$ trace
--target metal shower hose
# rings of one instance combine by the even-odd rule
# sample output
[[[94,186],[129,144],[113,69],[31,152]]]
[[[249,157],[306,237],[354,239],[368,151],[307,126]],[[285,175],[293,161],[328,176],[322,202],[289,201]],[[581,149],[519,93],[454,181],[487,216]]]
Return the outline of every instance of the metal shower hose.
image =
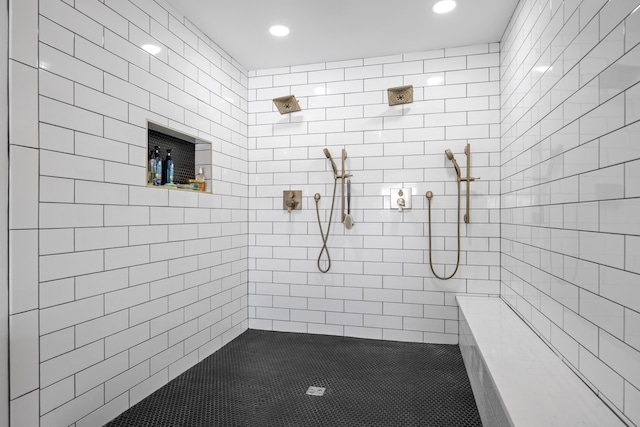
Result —
[[[458,196],[457,219],[457,241],[458,245],[457,252],[457,258],[456,265],[455,269],[451,275],[447,277],[442,277],[438,275],[435,271],[433,266],[432,255],[432,244],[431,221],[431,197],[427,196],[428,204],[428,220],[429,242],[429,261],[431,270],[436,278],[443,280],[448,280],[452,278],[456,273],[459,267],[460,259],[460,203],[461,197],[460,180],[457,181],[458,191]]]
[[[331,267],[331,260],[327,245],[332,219],[332,216],[334,211],[335,197],[337,185],[337,178],[335,178],[334,183],[331,207],[329,221],[328,223],[326,237],[323,231],[319,211],[319,204],[320,196],[317,192],[315,198],[314,196],[316,209],[318,223],[323,243],[323,245],[317,260],[317,265],[319,270],[323,273],[325,273],[329,271]],[[321,259],[323,252],[326,252],[327,260],[327,268],[323,269],[321,266]]]

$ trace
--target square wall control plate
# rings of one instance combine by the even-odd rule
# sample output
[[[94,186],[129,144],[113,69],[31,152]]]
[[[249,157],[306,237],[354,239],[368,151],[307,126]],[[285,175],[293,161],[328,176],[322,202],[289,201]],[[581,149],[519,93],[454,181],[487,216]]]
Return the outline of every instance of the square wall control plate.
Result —
[[[412,188],[390,188],[390,208],[398,210],[410,209],[412,204]]]

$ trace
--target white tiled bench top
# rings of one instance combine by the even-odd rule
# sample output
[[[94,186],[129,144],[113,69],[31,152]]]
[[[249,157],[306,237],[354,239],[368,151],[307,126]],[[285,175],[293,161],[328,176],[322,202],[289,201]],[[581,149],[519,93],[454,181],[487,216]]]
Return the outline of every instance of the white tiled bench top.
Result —
[[[461,326],[461,345],[476,345],[475,354],[480,354],[483,373],[470,372],[470,376],[488,374],[494,385],[499,403],[507,413],[513,426],[520,427],[556,426],[561,427],[577,426],[612,427],[625,425],[561,360],[500,298],[458,296]],[[472,335],[473,340],[462,337],[464,333]],[[485,382],[488,378],[480,379]]]

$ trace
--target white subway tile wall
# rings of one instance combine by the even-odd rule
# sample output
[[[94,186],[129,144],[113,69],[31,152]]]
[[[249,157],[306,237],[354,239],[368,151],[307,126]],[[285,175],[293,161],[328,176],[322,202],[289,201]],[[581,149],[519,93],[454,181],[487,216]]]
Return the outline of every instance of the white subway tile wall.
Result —
[[[10,262],[11,396],[12,426],[102,425],[238,335],[248,327],[248,123],[248,72],[163,1],[93,0],[64,1],[10,0],[11,147]],[[146,118],[212,142],[214,195],[146,187]],[[163,50],[154,57],[141,48],[145,44],[156,44]]]
[[[248,71],[163,0],[10,0],[10,212],[10,244],[11,426],[102,425],[249,328],[448,344],[458,343],[457,294],[502,295],[621,417],[640,426],[640,354],[638,285],[640,237],[637,221],[640,155],[634,144],[640,135],[640,85],[636,70],[640,59],[638,2],[521,0],[501,43]],[[211,142],[213,194],[190,193],[145,187],[147,118]],[[313,195],[320,192],[320,217],[326,233],[334,175],[321,149],[328,147],[340,167],[340,149],[347,149],[346,169],[352,175],[352,230],[340,224],[340,189],[328,242],[333,268],[323,275],[315,265],[322,245]],[[457,191],[455,170],[443,153],[449,147],[465,171],[465,144],[471,143],[471,175],[482,179],[471,184],[471,224],[462,224],[460,270],[449,282],[436,279],[429,268],[426,190],[433,191],[432,238],[434,267],[439,274],[450,274],[457,259]],[[413,84],[414,103],[388,107],[387,88]],[[401,213],[391,207],[390,188],[412,188],[412,208]],[[295,93],[303,111],[281,116],[271,99]],[[302,210],[289,213],[281,208],[284,190],[303,190]],[[157,45],[161,51],[153,56],[140,46]]]
[[[452,49],[255,71],[249,72],[249,327],[256,329],[304,332],[392,340],[456,344],[458,337],[455,295],[463,293],[487,295],[499,293],[499,198],[500,158],[499,45],[495,43]],[[455,170],[443,152],[450,147],[463,168],[467,165],[463,151],[466,142],[471,144],[471,175],[483,178],[471,184],[471,224],[461,226],[461,266],[455,278],[446,282],[435,279],[429,267],[426,191],[433,190],[433,261],[438,274],[452,273],[456,260],[457,238],[457,191]],[[351,176],[353,228],[347,231],[341,221],[340,192],[338,188],[328,246],[332,261],[331,271],[323,275],[316,264],[322,246],[313,196],[320,192],[320,217],[326,233],[333,188],[333,171],[322,150],[327,146],[340,168],[341,148],[347,150],[346,170]],[[388,107],[387,88],[409,84],[414,85],[414,103]],[[390,208],[390,188],[412,188],[412,209],[401,212]],[[279,115],[271,98],[295,94],[303,111],[289,115]],[[289,213],[281,208],[283,190],[303,190],[302,209]],[[466,188],[462,187],[462,220]],[[325,253],[321,265],[326,268]]]
[[[638,237],[637,161],[640,155],[637,145],[640,134],[638,108],[640,49],[638,37],[640,14],[638,1],[608,2],[604,0],[559,2],[523,0],[519,5],[502,40],[500,76],[502,113],[501,164],[501,235],[502,297],[517,310],[587,383],[622,417],[634,425],[640,425],[640,377],[640,347],[637,336],[639,312]]]

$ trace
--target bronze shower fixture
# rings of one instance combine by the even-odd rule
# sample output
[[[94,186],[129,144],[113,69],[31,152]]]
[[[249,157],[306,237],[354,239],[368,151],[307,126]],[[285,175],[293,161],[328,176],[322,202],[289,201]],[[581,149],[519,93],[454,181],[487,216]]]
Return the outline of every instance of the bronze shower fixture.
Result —
[[[455,269],[451,275],[447,276],[439,276],[435,271],[433,265],[431,245],[432,236],[431,229],[431,202],[434,194],[430,191],[425,192],[428,203],[428,220],[429,242],[429,261],[432,272],[434,276],[442,280],[447,280],[452,278],[458,270],[460,261],[460,213],[461,209],[460,198],[460,184],[463,180],[467,183],[466,194],[466,213],[464,216],[464,222],[468,224],[469,220],[470,190],[470,182],[481,178],[476,178],[470,177],[470,143],[465,146],[464,152],[467,157],[466,177],[461,177],[461,170],[451,150],[447,149],[445,153],[448,159],[453,163],[457,177],[458,200],[457,209],[457,259]]]
[[[413,85],[406,85],[408,86],[403,86],[391,88],[388,89],[388,105],[391,106],[397,105],[408,104],[413,102]]]
[[[290,95],[272,99],[277,108],[280,114],[286,114],[294,112],[301,111],[301,108],[299,104],[294,95]]]

